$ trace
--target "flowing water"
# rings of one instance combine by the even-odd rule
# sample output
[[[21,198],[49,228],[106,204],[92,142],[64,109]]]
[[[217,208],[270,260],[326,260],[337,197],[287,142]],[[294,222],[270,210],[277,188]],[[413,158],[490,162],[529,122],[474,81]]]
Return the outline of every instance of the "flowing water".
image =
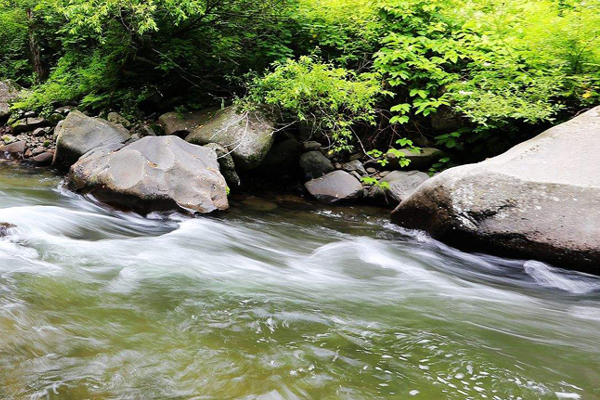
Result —
[[[40,170],[27,170],[0,163],[0,221],[16,225],[0,243],[0,399],[336,399],[600,399],[600,278],[556,269],[540,262],[512,260],[462,253],[414,232],[406,232],[390,224],[387,212],[363,207],[331,208],[286,202],[277,208],[254,199],[240,203],[221,215],[193,218],[178,214],[153,214],[145,218],[132,213],[117,212],[61,189],[60,178]]]

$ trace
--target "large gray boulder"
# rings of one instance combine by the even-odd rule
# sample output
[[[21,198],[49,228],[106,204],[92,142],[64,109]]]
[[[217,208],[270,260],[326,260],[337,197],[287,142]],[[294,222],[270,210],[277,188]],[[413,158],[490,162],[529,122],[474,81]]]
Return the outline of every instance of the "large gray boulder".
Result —
[[[184,115],[179,129],[186,129],[190,131],[185,140],[193,144],[204,145],[211,143],[217,143],[230,151],[238,168],[245,170],[254,169],[260,165],[273,145],[275,126],[265,112],[259,110],[244,112],[235,107],[229,107],[212,113],[206,110],[192,114]],[[167,132],[167,126],[164,131]]]
[[[71,168],[68,178],[69,187],[77,192],[91,193],[100,200],[113,205],[145,212],[153,210],[172,209],[178,207],[192,212],[207,213],[228,208],[227,187],[224,177],[220,173],[215,150],[190,144],[176,136],[154,137],[149,136],[127,145],[115,144],[98,148],[84,155]]]
[[[5,122],[9,118],[10,114],[10,103],[18,97],[20,88],[12,82],[8,80],[2,80],[0,83],[0,122]]]
[[[56,129],[56,151],[54,157],[53,164],[56,168],[66,170],[78,160],[83,155],[89,151],[98,147],[114,144],[118,144],[123,143],[130,139],[131,135],[126,129],[119,125],[114,124],[102,119],[89,117],[78,111],[71,111],[66,118]]]
[[[450,169],[424,183],[416,192],[402,202],[392,214],[393,221],[406,227],[426,230],[435,237],[459,245],[475,245],[514,256],[534,258],[593,272],[600,273],[600,158],[597,153],[600,148],[600,106],[549,130],[497,157],[475,164],[466,165]]]
[[[319,178],[314,179],[306,183],[305,186],[309,193],[318,200],[325,203],[334,203],[339,201],[353,199],[358,197],[362,194],[363,188],[359,180],[347,172],[341,170],[337,170]]]

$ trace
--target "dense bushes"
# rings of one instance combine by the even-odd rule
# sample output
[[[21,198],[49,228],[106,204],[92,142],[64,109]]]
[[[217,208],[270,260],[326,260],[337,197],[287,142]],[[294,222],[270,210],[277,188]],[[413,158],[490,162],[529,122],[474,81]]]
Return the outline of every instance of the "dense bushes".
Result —
[[[290,60],[274,64],[273,71],[260,78],[255,78],[250,84],[250,89],[245,99],[251,104],[265,104],[275,106],[283,115],[283,119],[303,123],[309,129],[323,133],[331,140],[331,150],[337,152],[353,150],[352,142],[360,140],[353,128],[360,123],[375,125],[375,106],[379,97],[385,95],[378,75],[371,73],[356,74],[343,68],[337,68],[330,64],[325,64],[303,55],[298,61]]]
[[[182,106],[195,107],[225,102],[248,93],[249,98],[277,106],[288,123],[308,119],[332,139],[337,150],[347,150],[359,140],[367,148],[386,149],[404,136],[443,146],[453,157],[482,157],[501,150],[547,123],[570,116],[586,106],[600,103],[600,1],[548,0],[378,0],[370,2],[359,0],[188,0],[175,2],[168,0],[42,0],[33,4],[23,0],[0,0],[0,74],[31,86],[34,80],[29,54],[28,33],[38,40],[44,63],[52,70],[48,79],[16,106],[27,108],[42,108],[72,100],[94,109],[119,108],[131,115]],[[27,19],[26,10],[33,6],[33,18]]]

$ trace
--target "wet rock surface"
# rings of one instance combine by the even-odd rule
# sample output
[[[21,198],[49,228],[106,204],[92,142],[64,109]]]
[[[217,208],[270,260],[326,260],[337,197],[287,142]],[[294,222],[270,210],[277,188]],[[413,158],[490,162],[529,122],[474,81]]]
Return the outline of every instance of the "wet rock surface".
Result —
[[[130,139],[131,135],[126,129],[119,125],[113,124],[105,120],[98,118],[91,118],[78,111],[72,111],[57,129],[56,152],[54,157],[53,164],[57,169],[66,170],[72,165],[83,155],[93,149],[103,146],[123,143]]]
[[[435,237],[459,246],[475,245],[488,250],[544,260],[598,273],[600,266],[600,157],[596,154],[600,148],[600,106],[556,127],[516,146],[504,154],[477,164],[466,165],[450,169],[424,183],[392,213],[393,221],[406,227],[428,231]]]
[[[156,210],[180,208],[192,212],[205,213],[228,209],[227,184],[220,172],[215,150],[190,144],[175,136],[166,137],[145,137],[129,145],[115,144],[94,149],[85,155],[72,167],[68,177],[69,188],[80,192],[91,193],[101,201],[124,208],[129,208],[142,212]]]
[[[347,172],[338,170],[312,180],[306,183],[305,186],[309,193],[321,202],[330,203],[357,198],[362,194],[363,187],[359,180]]]

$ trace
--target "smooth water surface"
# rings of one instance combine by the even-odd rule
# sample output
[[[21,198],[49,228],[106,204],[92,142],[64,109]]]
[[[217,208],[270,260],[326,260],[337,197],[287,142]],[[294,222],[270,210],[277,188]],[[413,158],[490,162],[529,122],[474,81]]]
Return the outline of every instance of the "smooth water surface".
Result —
[[[0,221],[16,225],[0,243],[0,399],[370,399],[600,399],[600,278],[563,271],[538,262],[512,260],[463,253],[390,224],[386,211],[360,207],[324,207],[284,202],[276,209],[253,198],[218,216],[192,218],[179,214],[152,214],[148,218],[112,210],[61,189],[59,178],[41,170],[27,170],[0,163]]]

